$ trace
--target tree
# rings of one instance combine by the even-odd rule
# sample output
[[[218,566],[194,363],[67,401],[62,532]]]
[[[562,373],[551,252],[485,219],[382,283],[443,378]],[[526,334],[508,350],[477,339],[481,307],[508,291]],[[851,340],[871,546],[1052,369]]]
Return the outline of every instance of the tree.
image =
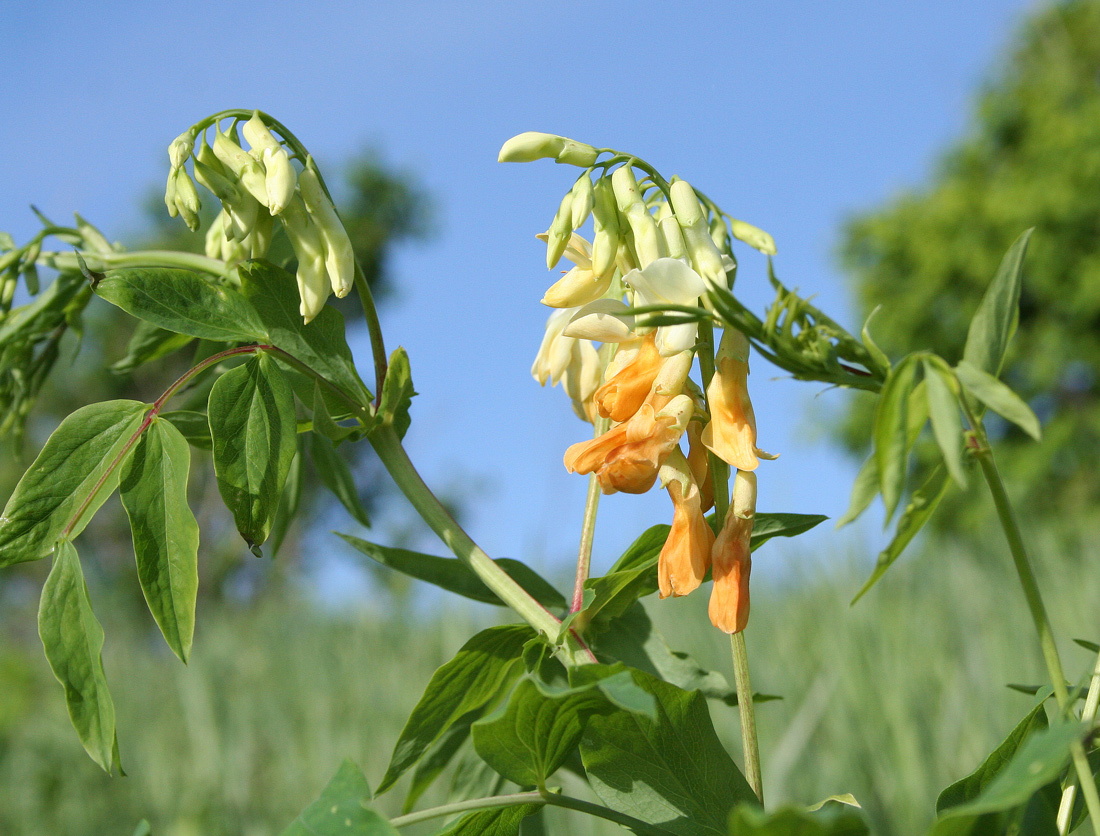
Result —
[[[1043,421],[1044,440],[1038,446],[1015,428],[1004,425],[998,451],[1009,483],[1020,487],[1019,498],[1035,517],[1056,508],[1062,516],[1095,507],[1100,495],[1100,319],[1100,61],[1100,1],[1072,0],[1042,9],[1023,25],[1005,63],[979,98],[971,129],[945,156],[930,183],[848,223],[841,253],[864,316],[881,306],[870,327],[874,337],[888,353],[927,347],[952,360],[960,356],[969,320],[1004,251],[1025,228],[1036,227],[1026,261],[1018,333],[1006,363],[1006,381],[1026,398]],[[869,435],[872,398],[853,403],[840,435],[850,450],[861,449]],[[966,531],[977,518],[973,503],[944,503],[949,506],[934,518],[940,527]]]

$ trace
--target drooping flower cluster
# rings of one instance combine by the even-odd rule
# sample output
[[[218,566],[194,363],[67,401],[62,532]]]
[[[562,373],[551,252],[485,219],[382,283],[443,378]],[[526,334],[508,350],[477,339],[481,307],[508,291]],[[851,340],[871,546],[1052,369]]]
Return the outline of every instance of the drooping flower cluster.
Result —
[[[266,256],[274,228],[274,219],[278,217],[293,248],[298,265],[296,276],[301,299],[300,312],[307,323],[320,312],[330,292],[342,298],[351,290],[355,276],[355,260],[352,245],[310,156],[293,155],[273,134],[258,110],[241,127],[248,149],[241,147],[235,119],[224,132],[217,123],[200,123],[176,139],[168,148],[171,165],[165,199],[171,217],[182,215],[191,229],[198,230],[201,201],[184,164],[193,157],[194,178],[218,198],[222,208],[206,234],[206,254],[232,265],[242,260]],[[209,127],[215,132],[212,145],[206,140]],[[297,158],[303,169],[297,173],[291,161]]]
[[[644,493],[660,480],[673,502],[673,522],[658,563],[660,597],[686,595],[700,585],[710,569],[714,580],[710,609],[711,622],[728,633],[743,630],[748,619],[749,544],[756,504],[755,470],[763,454],[756,446],[756,424],[747,389],[749,341],[738,330],[726,329],[714,359],[714,373],[705,392],[689,378],[699,345],[699,321],[711,322],[699,305],[712,287],[728,287],[728,275],[735,267],[729,248],[730,234],[769,254],[776,252],[770,236],[755,227],[724,217],[683,179],[667,184],[653,172],[639,184],[632,158],[614,154],[606,164],[596,162],[602,151],[561,137],[530,133],[511,139],[501,150],[500,161],[526,161],[547,157],[587,168],[562,202],[547,232],[537,237],[547,243],[547,264],[552,269],[563,254],[575,265],[544,293],[543,303],[554,308],[532,372],[539,383],[562,381],[579,416],[594,423],[603,418],[608,429],[567,449],[563,461],[570,472],[595,475],[603,492]],[[735,471],[730,507],[717,537],[704,516],[714,503],[708,451]],[[652,327],[645,322],[656,309],[683,314]],[[594,234],[591,245],[575,231],[592,215]],[[607,348],[598,352],[592,342],[603,343]],[[680,448],[686,435],[688,453]]]

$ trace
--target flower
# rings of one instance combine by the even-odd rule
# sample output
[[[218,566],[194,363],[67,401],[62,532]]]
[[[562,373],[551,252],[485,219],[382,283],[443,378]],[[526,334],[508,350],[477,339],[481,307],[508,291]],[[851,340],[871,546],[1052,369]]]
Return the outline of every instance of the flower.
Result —
[[[617,422],[625,421],[635,413],[645,401],[662,364],[662,359],[656,348],[654,335],[650,334],[635,343],[620,345],[605,374],[606,382],[595,391],[594,398],[599,414],[603,417],[608,417]]]
[[[728,329],[723,336],[715,359],[716,371],[707,389],[708,400],[711,410],[711,421],[702,432],[701,441],[712,452],[724,461],[741,471],[753,471],[759,464],[758,457],[776,458],[756,448],[757,429],[755,417],[747,388],[749,342],[743,333],[735,329]]]
[[[749,579],[751,568],[750,542],[755,513],[757,487],[755,473],[740,470],[736,473],[732,503],[722,528],[714,542],[711,557],[714,584],[709,605],[709,615],[713,625],[727,633],[737,633],[745,628],[749,615]]]
[[[702,583],[711,560],[711,552],[715,537],[704,516],[699,488],[684,455],[677,449],[661,469],[661,479],[665,482],[674,506],[674,518],[669,534],[659,556],[658,575],[660,598],[689,594]]]
[[[667,305],[692,305],[708,288],[702,277],[678,258],[658,258],[643,269],[634,269],[624,276],[624,280],[635,292],[634,303],[636,307]],[[657,348],[663,357],[693,348],[696,341],[698,326],[696,322],[682,324],[662,326],[657,329]]]
[[[504,143],[498,155],[498,162],[528,162],[544,158],[553,158],[556,162],[585,167],[592,165],[598,155],[597,150],[592,146],[559,136],[540,132],[525,132],[513,137]]]
[[[532,376],[543,386],[550,380],[552,387],[562,381],[563,388],[573,401],[575,411],[582,420],[593,421],[595,414],[592,397],[603,374],[598,353],[590,341],[565,336],[561,333],[577,309],[569,308],[555,311],[547,320],[544,336],[531,370]]]
[[[563,277],[548,289],[541,300],[542,304],[556,308],[578,307],[597,300],[605,294],[611,285],[613,273],[608,273],[605,278],[598,277],[593,270],[591,246],[584,238],[573,232],[563,254],[576,265],[565,273]],[[548,241],[548,233],[542,233],[536,236],[539,240]]]

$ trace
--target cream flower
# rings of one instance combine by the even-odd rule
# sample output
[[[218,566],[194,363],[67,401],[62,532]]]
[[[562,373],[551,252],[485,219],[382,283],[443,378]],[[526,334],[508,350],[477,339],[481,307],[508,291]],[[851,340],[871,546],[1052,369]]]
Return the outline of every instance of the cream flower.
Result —
[[[634,305],[638,307],[656,305],[693,305],[702,294],[706,292],[707,286],[702,277],[678,258],[658,258],[643,269],[636,269],[624,276],[624,280],[635,292]],[[663,357],[693,348],[697,338],[698,322],[657,328],[656,346]]]
[[[564,254],[575,266],[565,273],[562,278],[548,289],[541,301],[549,307],[560,308],[576,307],[595,301],[604,295],[610,287],[613,275],[610,271],[602,280],[593,270],[591,245],[574,231],[570,238]],[[535,236],[545,242],[548,237],[546,232]]]

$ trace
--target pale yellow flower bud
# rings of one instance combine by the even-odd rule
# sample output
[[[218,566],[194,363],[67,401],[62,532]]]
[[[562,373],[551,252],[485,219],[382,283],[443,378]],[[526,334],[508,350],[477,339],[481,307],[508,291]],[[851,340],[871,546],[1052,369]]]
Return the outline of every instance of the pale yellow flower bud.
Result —
[[[547,238],[547,270],[553,269],[563,255],[570,240],[573,230],[571,223],[572,213],[572,193],[567,193],[561,202],[553,220],[546,234]]]
[[[538,132],[526,132],[513,137],[504,143],[498,155],[498,162],[528,162],[545,158],[553,158],[558,162],[587,168],[594,163],[599,152],[593,147],[561,136]]]
[[[325,262],[333,292],[340,298],[346,296],[353,286],[355,274],[355,255],[350,239],[334,208],[332,202],[324,191],[311,158],[299,178],[302,198],[319,231],[324,248]]]
[[[684,259],[688,257],[684,238],[678,222],[675,217],[670,215],[659,221],[659,228],[668,257],[679,259]]]
[[[293,196],[297,179],[288,155],[285,149],[279,147],[275,149],[263,148],[263,164],[265,171],[265,187],[267,198],[267,206],[272,215],[278,215]]]
[[[193,148],[194,138],[189,130],[178,136],[169,146],[168,152],[173,170],[180,168],[191,154]]]
[[[301,313],[307,324],[320,312],[331,289],[325,262],[325,251],[321,233],[306,207],[301,196],[296,194],[279,216],[298,260],[297,280],[301,299]]]
[[[594,204],[594,192],[592,183],[588,175],[584,174],[579,178],[571,191],[571,225],[574,230],[582,226],[591,212]]]
[[[644,267],[661,257],[660,246],[660,238],[656,222],[641,197],[636,179],[630,165],[623,165],[612,174],[612,184],[618,207],[626,218],[633,236],[634,251],[640,267]]]
[[[281,145],[272,134],[260,116],[258,111],[254,111],[252,117],[242,125],[242,132],[245,139],[250,144],[250,154],[256,159],[262,159],[265,151],[275,151],[281,149]]]
[[[723,255],[731,251],[730,241],[730,235],[725,221],[721,216],[716,214],[711,219],[709,227],[711,238],[715,245]]]
[[[266,206],[267,200],[266,175],[260,163],[242,149],[231,134],[225,134],[216,129],[213,152],[231,174],[236,177],[248,192],[260,202]]]
[[[600,279],[609,278],[613,275],[616,264],[616,257],[619,247],[619,218],[611,182],[602,176],[596,183],[593,190],[594,200],[592,210],[594,226],[594,235],[592,249],[592,270]]]
[[[176,169],[171,170],[167,180],[166,189],[164,199],[169,215],[174,218],[180,213],[176,204],[177,189],[176,182]]]
[[[683,232],[687,250],[696,271],[712,286],[726,288],[727,284],[725,268],[719,251],[711,237],[709,227],[702,207],[692,187],[685,181],[679,180],[671,185],[670,192],[672,207]]]
[[[197,191],[185,168],[176,169],[175,183],[176,187],[175,202],[176,207],[185,220],[189,228],[193,231],[197,230],[200,224],[198,215],[201,205]]]
[[[731,230],[734,237],[753,247],[765,255],[775,255],[777,251],[774,239],[766,232],[750,224],[731,218],[730,224]]]

